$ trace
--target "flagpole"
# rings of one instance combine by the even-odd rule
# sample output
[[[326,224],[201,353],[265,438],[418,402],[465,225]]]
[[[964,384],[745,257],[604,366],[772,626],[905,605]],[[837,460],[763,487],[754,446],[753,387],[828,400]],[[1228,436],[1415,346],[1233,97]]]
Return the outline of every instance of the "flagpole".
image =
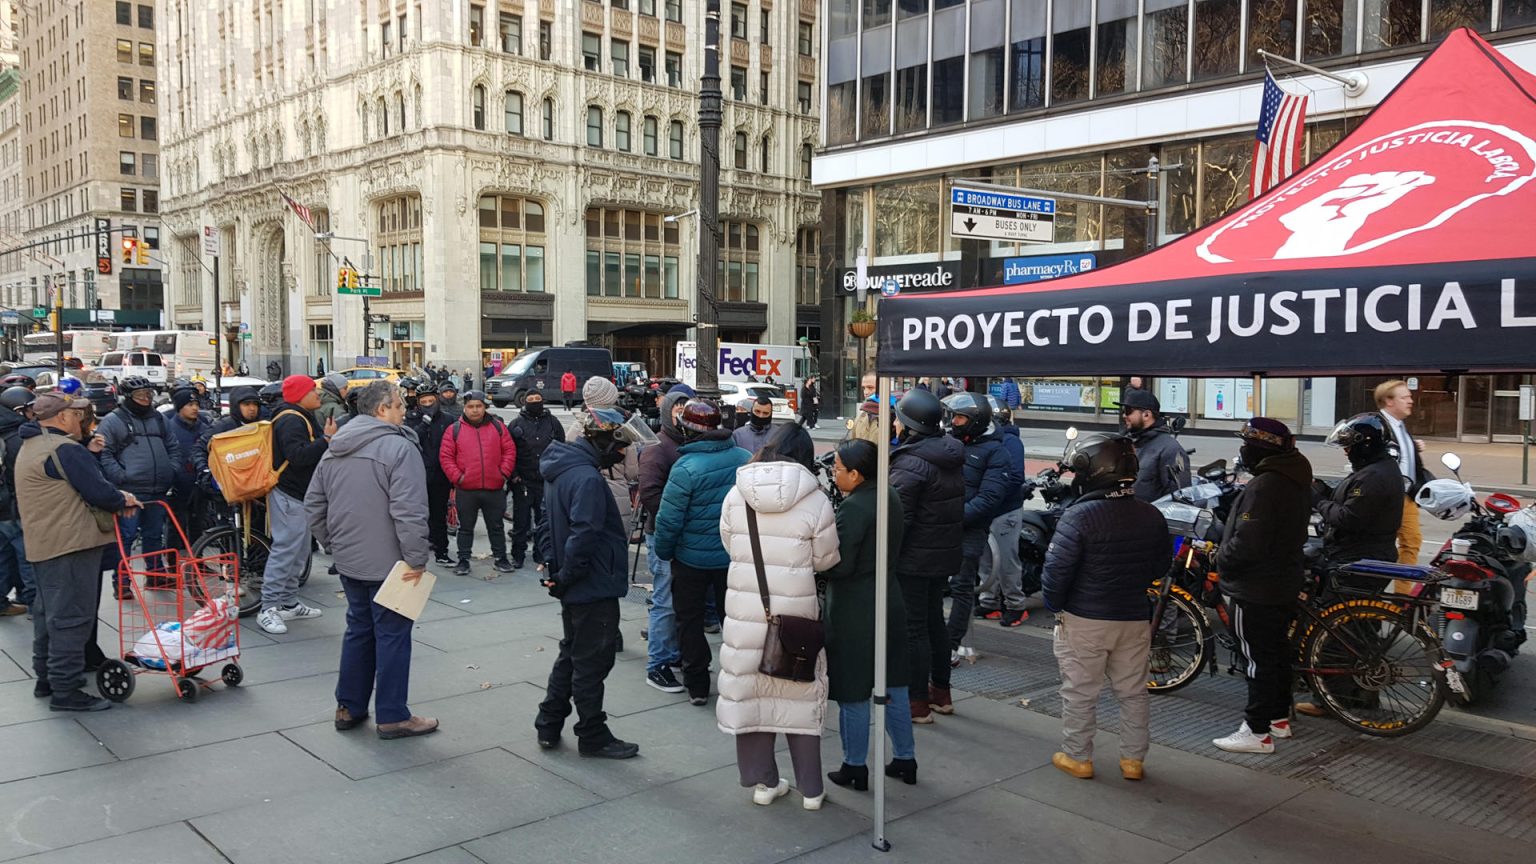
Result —
[[[1261,49],[1255,52],[1266,61],[1272,61],[1303,70],[1339,84],[1347,97],[1356,98],[1363,95],[1369,84],[1369,78],[1364,72],[1352,71],[1340,74]]]

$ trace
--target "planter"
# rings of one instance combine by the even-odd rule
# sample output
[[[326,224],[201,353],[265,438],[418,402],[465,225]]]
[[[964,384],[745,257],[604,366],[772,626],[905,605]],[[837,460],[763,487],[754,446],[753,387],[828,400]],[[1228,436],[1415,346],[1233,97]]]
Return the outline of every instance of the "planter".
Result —
[[[876,327],[876,321],[872,320],[861,320],[848,323],[848,330],[850,334],[859,339],[864,339],[874,334]]]

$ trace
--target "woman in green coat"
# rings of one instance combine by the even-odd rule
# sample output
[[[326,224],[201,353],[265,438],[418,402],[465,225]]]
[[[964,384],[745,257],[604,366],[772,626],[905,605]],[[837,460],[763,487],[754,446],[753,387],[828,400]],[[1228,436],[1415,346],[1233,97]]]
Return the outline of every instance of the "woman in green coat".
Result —
[[[875,638],[876,511],[879,496],[876,447],[867,440],[851,439],[840,444],[836,452],[834,482],[846,496],[836,516],[841,562],[823,575],[827,579],[825,620],[829,699],[838,702],[840,735],[844,751],[842,767],[827,776],[832,782],[861,791],[868,789],[867,757],[874,678]],[[907,619],[900,590],[887,592],[887,686],[886,729],[892,741],[893,760],[885,768],[887,775],[915,785],[917,768],[907,685],[908,647],[903,622]],[[901,547],[903,519],[900,498],[894,489],[888,489],[890,513],[887,543],[892,561]]]

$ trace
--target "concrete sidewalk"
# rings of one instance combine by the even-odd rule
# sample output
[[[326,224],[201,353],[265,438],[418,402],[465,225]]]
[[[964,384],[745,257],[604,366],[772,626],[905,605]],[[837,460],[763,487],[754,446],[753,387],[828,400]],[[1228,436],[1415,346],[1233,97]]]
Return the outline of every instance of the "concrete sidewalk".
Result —
[[[340,734],[330,724],[344,604],[321,559],[303,596],[327,612],[321,620],[294,622],[288,635],[268,637],[248,621],[242,628],[247,685],[235,690],[217,685],[193,705],[176,701],[167,678],[145,676],[129,702],[97,715],[54,715],[30,695],[28,621],[0,620],[0,861],[67,862],[435,862],[573,861],[577,862],[988,861],[1027,855],[1031,861],[1132,862],[1203,861],[1526,862],[1536,855],[1534,844],[1343,794],[1323,778],[1310,783],[1155,745],[1143,784],[1119,779],[1113,735],[1098,738],[1099,780],[1075,781],[1048,765],[1058,737],[1057,720],[1007,701],[975,696],[958,701],[956,714],[917,730],[919,785],[890,788],[889,855],[869,848],[872,796],[833,787],[822,812],[803,811],[798,793],[761,809],[737,783],[732,739],[717,730],[713,712],[644,685],[640,632],[646,609],[637,595],[622,605],[627,649],[607,683],[613,731],[642,745],[640,758],[620,763],[581,759],[572,748],[539,751],[530,726],[557,643],[559,611],[527,570],[497,579],[482,559],[470,578],[441,573],[434,598],[415,631],[412,708],[442,720],[442,732],[426,738],[382,743],[369,726]],[[824,769],[841,761],[833,710],[823,748]],[[1303,726],[1285,747],[1327,761]],[[1180,720],[1155,701],[1154,728],[1166,731]],[[109,654],[116,654],[116,634],[104,629]]]

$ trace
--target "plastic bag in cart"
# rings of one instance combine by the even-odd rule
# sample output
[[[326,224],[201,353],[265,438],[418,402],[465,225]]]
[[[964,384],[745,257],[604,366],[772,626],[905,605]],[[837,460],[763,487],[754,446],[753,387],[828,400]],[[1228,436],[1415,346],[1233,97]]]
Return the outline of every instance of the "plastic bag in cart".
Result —
[[[194,669],[225,658],[235,641],[232,629],[222,644],[199,646],[189,633],[185,635],[181,622],[165,622],[138,638],[128,659],[133,660],[145,668],[163,671],[167,670],[167,663],[174,664],[180,663],[181,669]]]
[[[210,651],[223,649],[233,644],[238,618],[238,607],[226,596],[221,596],[204,606],[182,623],[182,632],[185,640],[195,648]]]

